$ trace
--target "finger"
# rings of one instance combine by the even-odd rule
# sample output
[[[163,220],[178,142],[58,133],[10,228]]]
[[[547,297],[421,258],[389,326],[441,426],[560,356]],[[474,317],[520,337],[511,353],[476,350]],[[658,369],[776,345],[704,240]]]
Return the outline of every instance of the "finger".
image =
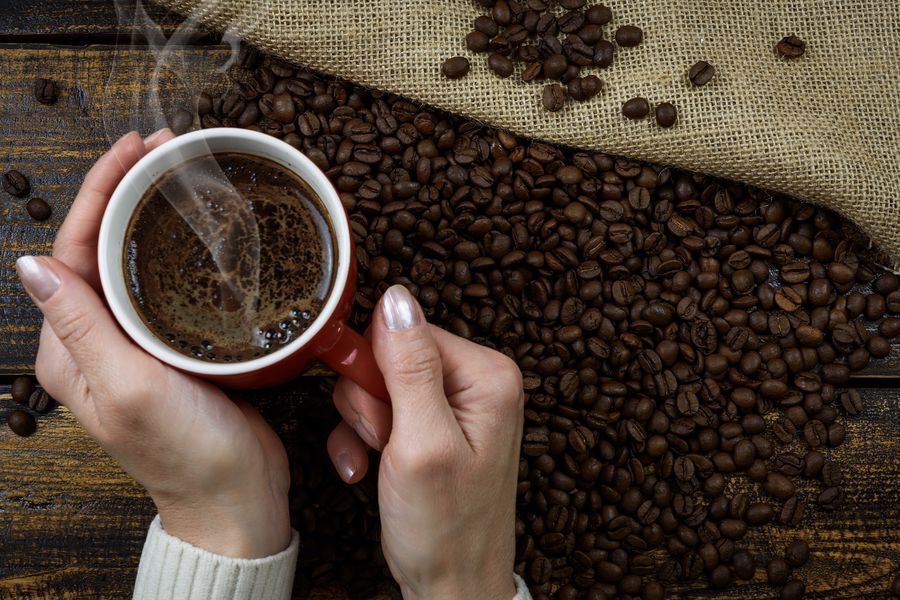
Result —
[[[45,320],[62,344],[70,354],[90,387],[103,386],[109,382],[119,381],[123,375],[131,371],[138,362],[148,360],[146,356],[124,336],[94,289],[63,263],[53,258],[24,256],[17,260],[16,269],[26,290],[44,314]]]
[[[327,443],[327,451],[338,474],[347,483],[356,483],[364,477],[368,469],[368,447],[350,426],[343,420],[330,434]]]
[[[392,413],[390,405],[372,395],[348,378],[342,377],[338,381],[335,387],[333,398],[334,404],[346,423],[350,425],[363,441],[371,447],[377,450],[382,450],[389,438],[392,425]]]
[[[167,127],[160,130],[150,135],[144,139],[144,144],[147,152],[151,151],[176,137],[173,131]]]
[[[417,302],[403,286],[395,285],[387,290],[376,308],[372,329],[374,353],[391,398],[394,428],[409,431],[422,430],[426,431],[459,430],[444,392],[441,356],[431,331]]]
[[[79,192],[54,242],[54,256],[68,265],[79,275],[96,288],[99,284],[96,254],[97,240],[103,214],[110,197],[118,184],[127,172],[146,152],[144,142],[136,132],[131,132],[118,140],[94,165],[86,176]]]

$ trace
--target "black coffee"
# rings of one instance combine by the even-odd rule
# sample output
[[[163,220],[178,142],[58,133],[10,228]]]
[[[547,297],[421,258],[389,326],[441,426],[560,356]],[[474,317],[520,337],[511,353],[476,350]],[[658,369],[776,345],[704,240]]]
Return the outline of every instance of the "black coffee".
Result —
[[[141,201],[129,225],[123,260],[132,300],[143,321],[161,339],[184,355],[207,360],[227,362],[247,360],[266,354],[286,344],[310,327],[332,289],[336,259],[333,231],[322,202],[306,183],[277,164],[249,155],[226,153],[189,161],[165,174]]]

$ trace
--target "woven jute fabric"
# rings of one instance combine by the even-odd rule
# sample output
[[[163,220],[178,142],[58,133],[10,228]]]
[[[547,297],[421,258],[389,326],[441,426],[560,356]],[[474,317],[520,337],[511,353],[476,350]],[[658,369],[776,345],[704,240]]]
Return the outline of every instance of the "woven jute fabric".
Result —
[[[560,113],[545,112],[540,103],[542,85],[523,83],[518,72],[506,80],[489,73],[483,56],[467,52],[463,39],[484,9],[471,0],[155,0],[212,28],[233,31],[261,48],[295,62],[384,91],[388,91],[530,137],[731,178],[831,207],[854,221],[900,265],[900,2],[893,0],[607,0],[615,19],[605,28],[609,39],[618,25],[635,24],[645,30],[644,42],[636,48],[617,48],[613,66],[595,72],[605,82],[602,95],[586,103],[571,103]],[[673,129],[660,129],[651,118],[635,122],[621,116],[621,103],[638,95],[654,103],[669,101],[678,106],[679,120]],[[776,41],[791,33],[807,41],[806,55],[796,60],[778,59],[773,50]],[[469,55],[473,70],[463,79],[448,82],[439,72],[442,61],[454,55]],[[687,80],[686,71],[699,59],[715,64],[716,77],[704,87],[694,89]]]

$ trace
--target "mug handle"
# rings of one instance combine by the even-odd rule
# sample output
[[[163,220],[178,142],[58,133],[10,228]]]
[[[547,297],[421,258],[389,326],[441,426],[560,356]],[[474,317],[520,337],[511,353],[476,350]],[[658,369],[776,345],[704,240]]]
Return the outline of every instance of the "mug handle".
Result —
[[[341,323],[337,341],[333,347],[321,354],[320,359],[328,366],[341,375],[349,378],[373,396],[385,402],[389,402],[390,398],[382,375],[378,367],[370,342],[345,323]]]

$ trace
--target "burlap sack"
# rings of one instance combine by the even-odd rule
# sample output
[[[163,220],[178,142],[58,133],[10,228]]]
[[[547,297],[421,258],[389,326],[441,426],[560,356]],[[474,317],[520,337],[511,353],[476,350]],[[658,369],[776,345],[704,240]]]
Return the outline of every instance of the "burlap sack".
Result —
[[[390,91],[527,136],[741,180],[828,206],[852,219],[900,265],[900,1],[888,0],[606,0],[615,13],[607,37],[621,24],[638,24],[646,34],[640,47],[617,49],[614,66],[596,72],[604,82],[603,95],[585,104],[572,104],[560,113],[549,113],[540,106],[541,85],[523,83],[517,74],[505,81],[489,73],[482,56],[467,53],[463,39],[484,9],[470,0],[156,0],[180,13],[198,15],[203,23],[217,29],[231,28],[258,46],[299,63],[381,90]],[[621,117],[620,104],[638,94],[654,102],[671,101],[679,108],[679,123],[668,131],[649,120],[634,122]],[[795,61],[780,60],[773,52],[774,43],[792,32],[808,42],[806,55]],[[474,66],[467,78],[448,82],[439,72],[444,58],[468,54]],[[687,83],[686,69],[700,58],[716,65],[715,80],[700,89]]]

